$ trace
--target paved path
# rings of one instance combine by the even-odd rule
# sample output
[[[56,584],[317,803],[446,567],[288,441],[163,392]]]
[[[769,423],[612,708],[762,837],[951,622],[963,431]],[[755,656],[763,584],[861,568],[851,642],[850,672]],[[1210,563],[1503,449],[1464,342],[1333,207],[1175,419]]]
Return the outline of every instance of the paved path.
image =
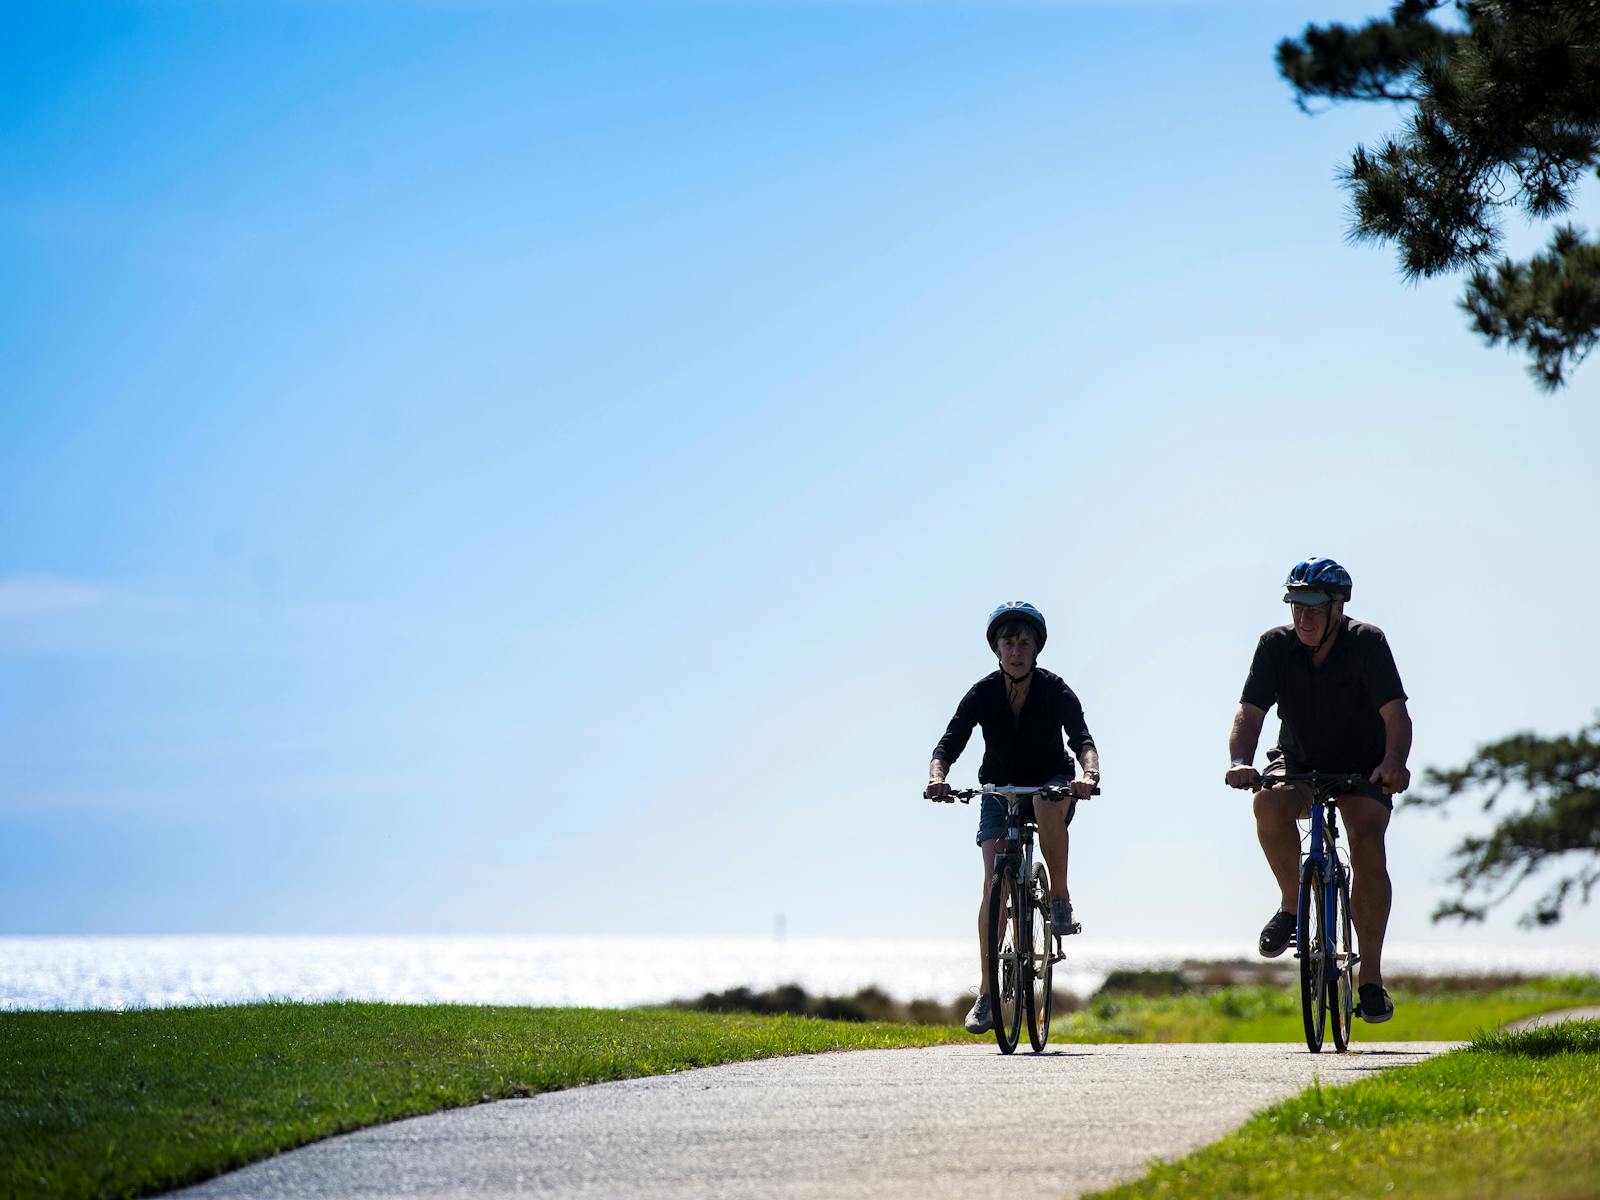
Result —
[[[1046,1055],[1000,1056],[992,1045],[969,1044],[924,1050],[864,1051],[766,1060],[575,1089],[410,1119],[324,1141],[248,1167],[179,1194],[191,1198],[423,1197],[479,1200],[515,1196],[788,1200],[856,1197],[915,1200],[993,1195],[1057,1199],[1139,1176],[1151,1157],[1176,1155],[1218,1138],[1265,1104],[1300,1091],[1315,1075],[1326,1085],[1345,1083],[1449,1049],[1450,1043],[1364,1043],[1357,1054],[1311,1056],[1301,1047],[1283,1044],[1067,1045]]]
[[[1600,1020],[1600,1007],[1583,1007],[1539,1014],[1509,1022],[1503,1027],[1506,1032],[1514,1032],[1551,1025],[1570,1020]]]

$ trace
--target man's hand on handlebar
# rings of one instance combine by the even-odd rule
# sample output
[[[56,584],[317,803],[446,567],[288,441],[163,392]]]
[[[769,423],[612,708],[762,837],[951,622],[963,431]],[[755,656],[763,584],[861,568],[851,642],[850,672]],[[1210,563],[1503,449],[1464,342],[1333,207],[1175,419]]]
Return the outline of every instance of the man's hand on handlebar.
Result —
[[[1243,790],[1256,788],[1260,783],[1261,777],[1254,767],[1247,764],[1238,764],[1230,767],[1225,776],[1225,784],[1232,788]]]
[[[1099,782],[1098,775],[1093,778],[1086,778],[1074,779],[1069,786],[1069,791],[1074,798],[1087,798],[1091,796]]]
[[[1404,792],[1409,787],[1410,773],[1404,764],[1385,759],[1371,774],[1370,781],[1381,784],[1384,792],[1390,795]]]
[[[935,802],[953,803],[954,798],[951,794],[951,789],[944,779],[930,779],[925,789],[924,797]]]

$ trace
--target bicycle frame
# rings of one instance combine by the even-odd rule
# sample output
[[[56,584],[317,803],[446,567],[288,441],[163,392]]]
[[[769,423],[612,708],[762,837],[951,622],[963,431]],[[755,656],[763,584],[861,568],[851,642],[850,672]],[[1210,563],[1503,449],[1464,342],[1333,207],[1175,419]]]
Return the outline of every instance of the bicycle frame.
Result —
[[[994,869],[996,874],[1007,872],[1024,881],[1031,877],[1033,866],[1033,825],[1030,820],[1031,813],[1024,814],[1021,801],[1036,794],[1047,794],[1050,789],[1039,787],[1020,787],[985,785],[979,793],[1003,797],[1007,802],[1006,845],[996,856]]]
[[[1330,998],[1353,996],[1360,958],[1354,944],[1342,959],[1338,944],[1339,913],[1348,912],[1350,871],[1338,851],[1338,800],[1354,786],[1368,782],[1364,776],[1311,772],[1263,776],[1262,785],[1287,784],[1308,785],[1311,794],[1309,803],[1310,833],[1299,871],[1303,897],[1313,882],[1320,888],[1320,913],[1335,916],[1316,923],[1322,943],[1320,947],[1296,946],[1296,959],[1315,952],[1321,954],[1323,995]],[[1336,1000],[1342,1007],[1333,1014],[1336,1048],[1344,1050],[1349,1038],[1349,1012],[1343,1010],[1343,1002]],[[1312,1016],[1306,1012],[1308,1047],[1316,1053],[1321,1047],[1321,1020],[1314,1039],[1311,1032]],[[1301,924],[1306,924],[1306,913],[1301,914]]]
[[[1073,795],[1067,786],[1059,785],[1016,786],[986,784],[977,789],[952,789],[951,796],[966,804],[973,796],[991,795],[1005,799],[1007,804],[1006,846],[996,854],[995,874],[1006,870],[1024,880],[1031,877],[1034,863],[1032,831],[1035,827],[1031,812],[1024,812],[1021,801],[1036,795],[1044,795],[1050,798],[1070,799]],[[1099,795],[1097,786],[1090,794]]]
[[[1315,869],[1324,881],[1323,887],[1325,911],[1335,912],[1335,893],[1341,884],[1347,883],[1348,868],[1338,854],[1337,797],[1325,796],[1311,806],[1309,843],[1302,866],[1302,879]],[[1336,931],[1330,922],[1325,932],[1324,947],[1328,962],[1337,964]],[[1353,971],[1359,956],[1353,954],[1348,962],[1339,964],[1334,977],[1346,971]]]

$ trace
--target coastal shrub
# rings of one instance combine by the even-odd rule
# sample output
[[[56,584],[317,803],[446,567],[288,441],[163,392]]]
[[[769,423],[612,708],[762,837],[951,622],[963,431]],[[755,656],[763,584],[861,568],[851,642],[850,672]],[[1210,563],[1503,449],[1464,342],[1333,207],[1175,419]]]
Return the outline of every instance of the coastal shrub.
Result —
[[[810,995],[800,985],[792,983],[759,992],[747,987],[736,987],[720,992],[709,992],[694,1000],[675,1000],[669,1007],[711,1013],[750,1013],[758,1015],[785,1015],[851,1022],[876,1022],[906,1024],[948,1024],[964,1015],[966,1005],[959,1000],[944,1004],[924,999],[902,1004],[876,986],[867,986],[848,996]]]
[[[1120,969],[1111,971],[1098,991],[1097,996],[1121,993],[1134,994],[1147,997],[1165,997],[1181,995],[1189,990],[1188,982],[1179,970],[1165,969],[1150,970],[1142,969]]]

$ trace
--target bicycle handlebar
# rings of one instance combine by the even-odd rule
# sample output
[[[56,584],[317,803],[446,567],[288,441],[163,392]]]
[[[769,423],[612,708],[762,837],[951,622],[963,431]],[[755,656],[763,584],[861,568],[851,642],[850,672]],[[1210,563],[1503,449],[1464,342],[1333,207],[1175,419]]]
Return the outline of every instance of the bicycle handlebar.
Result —
[[[1333,794],[1333,789],[1341,787],[1360,787],[1372,783],[1367,775],[1356,773],[1326,773],[1313,771],[1297,773],[1262,775],[1261,782],[1264,786],[1279,783],[1301,783],[1310,785],[1314,800],[1327,805],[1339,798]]]
[[[1043,795],[1049,798],[1073,798],[1068,785],[1043,785],[1031,786],[1009,785],[984,785],[978,788],[951,789],[949,794],[952,799],[956,799],[965,804],[972,798],[983,795],[992,795],[1004,797],[1016,796]],[[1101,789],[1096,785],[1089,794],[1099,796]]]
[[[1328,773],[1312,771],[1308,772],[1280,774],[1270,774],[1262,773],[1263,782],[1297,782],[1330,785],[1352,784],[1356,785],[1371,783],[1370,776],[1358,773]]]

